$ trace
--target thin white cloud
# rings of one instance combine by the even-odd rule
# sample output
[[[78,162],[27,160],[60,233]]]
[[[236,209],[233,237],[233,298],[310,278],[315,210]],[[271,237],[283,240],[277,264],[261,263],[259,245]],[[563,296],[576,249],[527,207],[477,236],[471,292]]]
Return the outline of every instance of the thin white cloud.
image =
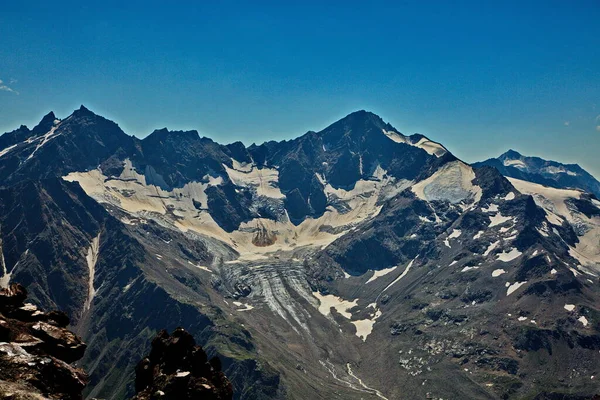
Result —
[[[0,90],[7,92],[13,93],[17,95],[20,93],[16,91],[16,90],[5,84],[3,80],[1,78],[0,80]]]
[[[568,127],[570,125],[570,121],[564,121],[564,126]]]
[[[19,92],[6,85],[3,81],[3,80],[0,79],[0,91],[4,91],[13,93],[17,95],[19,95]]]

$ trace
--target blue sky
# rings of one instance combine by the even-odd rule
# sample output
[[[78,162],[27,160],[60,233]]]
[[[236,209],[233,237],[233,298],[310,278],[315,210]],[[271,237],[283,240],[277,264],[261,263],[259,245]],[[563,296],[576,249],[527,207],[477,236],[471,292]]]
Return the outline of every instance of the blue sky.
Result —
[[[498,155],[509,148],[564,162],[577,162],[600,178],[600,1],[546,1],[426,1],[238,2],[118,2],[14,2],[0,5],[0,132],[10,131],[23,123],[31,127],[49,110],[64,118],[81,104],[117,122],[128,133],[143,137],[156,128],[193,129],[222,143],[241,140],[247,144],[272,139],[286,139],[319,129],[357,109],[372,110],[405,134],[419,132],[445,144],[454,154],[470,162]]]

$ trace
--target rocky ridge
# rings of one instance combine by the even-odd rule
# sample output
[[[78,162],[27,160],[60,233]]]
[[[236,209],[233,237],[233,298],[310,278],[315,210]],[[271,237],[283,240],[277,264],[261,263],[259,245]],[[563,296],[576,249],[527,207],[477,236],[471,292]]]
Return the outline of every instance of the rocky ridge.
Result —
[[[152,349],[148,357],[144,358],[136,367],[136,374],[135,385],[137,394],[132,400],[142,400],[159,399],[168,400],[172,399],[183,400],[202,399],[211,400],[231,400],[233,396],[232,386],[221,370],[221,360],[215,356],[209,360],[205,351],[195,343],[194,337],[182,328],[176,328],[170,336],[166,330],[161,330],[152,342]]]
[[[27,293],[24,287],[18,284],[12,284],[6,289],[0,290],[0,397],[14,400],[43,399],[78,400],[83,398],[82,393],[89,377],[82,369],[69,365],[83,357],[86,346],[80,338],[66,328],[70,322],[68,316],[60,311],[43,312],[31,303],[26,303]]]

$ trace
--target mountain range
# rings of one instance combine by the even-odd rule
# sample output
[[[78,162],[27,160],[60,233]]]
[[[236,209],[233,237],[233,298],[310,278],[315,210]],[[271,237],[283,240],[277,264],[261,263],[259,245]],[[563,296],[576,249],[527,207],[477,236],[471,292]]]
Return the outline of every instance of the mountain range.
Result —
[[[0,136],[0,284],[21,283],[38,306],[64,310],[89,347],[79,365],[90,375],[86,398],[121,399],[134,395],[134,366],[150,349],[150,340],[162,329],[185,328],[211,357],[218,354],[237,399],[244,399],[587,398],[599,393],[600,365],[600,206],[598,181],[579,167],[528,157],[510,151],[496,159],[470,165],[455,157],[445,146],[419,134],[406,136],[371,112],[357,111],[319,132],[309,132],[293,140],[246,146],[240,142],[222,145],[193,131],[156,130],[142,140],[124,133],[118,125],[82,107],[62,120],[49,112],[33,130],[25,126]]]
[[[494,167],[505,176],[541,184],[550,187],[566,189],[572,188],[582,190],[586,192],[594,194],[597,198],[600,197],[600,182],[577,164],[564,164],[554,161],[550,161],[537,157],[524,156],[514,150],[510,150],[497,158],[493,158],[482,162],[474,163],[473,166],[478,167],[486,165]]]

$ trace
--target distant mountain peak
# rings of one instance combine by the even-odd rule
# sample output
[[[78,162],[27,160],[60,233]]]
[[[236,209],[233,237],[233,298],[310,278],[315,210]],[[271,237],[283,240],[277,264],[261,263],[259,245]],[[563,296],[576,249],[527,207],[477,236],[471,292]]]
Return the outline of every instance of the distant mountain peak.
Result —
[[[82,104],[79,109],[78,109],[73,112],[73,116],[79,117],[83,117],[88,116],[88,117],[92,116],[96,116],[96,114],[87,108]]]
[[[499,158],[518,158],[522,157],[522,153],[521,155],[518,151],[511,149],[509,149],[509,150],[502,154]]]
[[[497,168],[504,176],[528,181],[552,187],[564,189],[580,189],[598,196],[600,195],[600,182],[577,164],[567,164],[532,156],[526,156],[512,149],[510,149],[496,158],[492,158],[472,165],[479,166],[487,165]]]
[[[164,140],[171,137],[180,139],[189,140],[199,140],[200,136],[197,130],[191,130],[187,131],[179,130],[170,130],[165,127],[163,128],[154,130],[153,132],[144,139],[145,141]]]
[[[53,111],[50,111],[49,113],[45,115],[39,123],[33,128],[32,132],[35,134],[39,134],[48,132],[52,127],[56,121],[56,117]]]
[[[337,122],[359,122],[357,121],[371,122],[378,125],[380,124],[384,125],[388,125],[380,116],[372,112],[364,110],[358,110],[349,114]]]

